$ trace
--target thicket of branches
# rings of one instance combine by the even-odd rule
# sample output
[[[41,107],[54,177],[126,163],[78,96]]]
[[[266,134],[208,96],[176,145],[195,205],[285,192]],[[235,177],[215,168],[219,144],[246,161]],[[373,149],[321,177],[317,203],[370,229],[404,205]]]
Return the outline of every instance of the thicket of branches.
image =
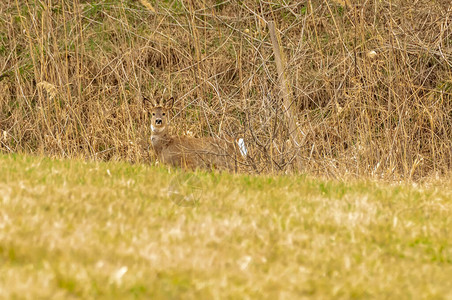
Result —
[[[449,171],[452,164],[452,8],[449,0],[394,1],[250,1],[137,1],[7,0],[0,3],[0,149],[4,152],[40,153],[66,157],[85,157],[104,160],[153,161],[149,146],[149,118],[143,110],[142,97],[177,97],[172,122],[177,134],[191,132],[196,136],[229,134],[246,138],[250,154],[244,169],[261,172],[276,171],[298,171],[338,176],[372,176],[386,178],[417,178]],[[267,27],[273,20],[280,38],[287,95],[283,95],[283,88],[275,63],[274,47]],[[283,105],[284,96],[290,101],[290,108]],[[289,130],[291,120],[295,125],[295,131]]]

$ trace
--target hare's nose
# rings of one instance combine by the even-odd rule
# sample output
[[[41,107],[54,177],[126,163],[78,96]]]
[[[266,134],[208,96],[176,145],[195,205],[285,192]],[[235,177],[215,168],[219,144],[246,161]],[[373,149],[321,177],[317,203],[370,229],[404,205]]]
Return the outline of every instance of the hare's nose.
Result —
[[[156,125],[161,125],[162,124],[162,120],[160,119],[156,119],[155,122]]]

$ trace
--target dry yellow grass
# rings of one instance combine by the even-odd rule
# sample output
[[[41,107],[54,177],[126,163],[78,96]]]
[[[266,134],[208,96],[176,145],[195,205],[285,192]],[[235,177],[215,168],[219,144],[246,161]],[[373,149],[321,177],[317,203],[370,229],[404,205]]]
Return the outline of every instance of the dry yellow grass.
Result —
[[[291,172],[295,170],[334,177],[369,177],[391,179],[417,179],[429,176],[439,176],[449,171],[452,163],[452,81],[451,72],[452,50],[450,1],[368,1],[363,3],[340,1],[229,2],[207,1],[113,1],[96,3],[59,0],[36,3],[28,0],[2,1],[0,8],[0,130],[7,133],[0,143],[0,151],[37,153],[67,157],[86,157],[104,160],[150,161],[148,118],[142,111],[141,96],[177,96],[174,122],[180,133],[190,130],[197,136],[225,133],[245,136],[250,151],[249,170],[261,172]],[[280,35],[285,62],[284,71],[291,88],[292,109],[300,141],[299,146],[289,140],[291,123],[285,116],[271,42],[267,29],[267,21],[274,21]],[[44,82],[56,88],[58,93],[48,93],[38,86]]]
[[[66,299],[70,298],[93,299],[307,299],[451,299],[452,247],[451,241],[452,215],[452,181],[446,181],[419,186],[378,184],[364,181],[348,182],[316,180],[303,176],[259,176],[204,173],[188,173],[149,166],[112,162],[106,163],[75,160],[53,160],[46,158],[12,155],[0,155],[0,295],[1,299]],[[180,207],[174,203],[174,178],[179,182],[196,177],[190,181],[202,189],[196,193],[196,200]],[[180,194],[192,192],[190,186],[181,184],[176,188]]]

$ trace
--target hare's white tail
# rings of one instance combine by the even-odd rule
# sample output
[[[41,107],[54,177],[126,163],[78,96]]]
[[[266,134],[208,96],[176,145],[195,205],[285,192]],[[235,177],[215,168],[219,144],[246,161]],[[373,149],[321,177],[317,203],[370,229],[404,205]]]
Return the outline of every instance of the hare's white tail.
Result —
[[[248,150],[247,149],[243,138],[240,138],[236,140],[238,146],[241,154],[243,158],[244,156],[244,159],[247,155]]]

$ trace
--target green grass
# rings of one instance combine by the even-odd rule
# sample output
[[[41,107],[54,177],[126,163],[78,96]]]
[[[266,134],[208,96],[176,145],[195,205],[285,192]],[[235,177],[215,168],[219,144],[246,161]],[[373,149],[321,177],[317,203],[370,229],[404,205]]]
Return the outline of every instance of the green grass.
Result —
[[[162,167],[111,162],[87,162],[79,160],[55,160],[47,158],[16,155],[0,155],[0,298],[36,299],[63,298],[102,299],[225,299],[261,298],[274,299],[324,298],[341,299],[361,298],[396,299],[452,299],[452,181],[428,185],[386,185],[381,183],[328,181],[301,176],[258,176],[204,173],[187,173]],[[182,181],[175,191],[182,193],[191,190],[182,180],[196,175],[196,199],[181,207],[172,201],[179,195],[169,193],[177,178]]]

